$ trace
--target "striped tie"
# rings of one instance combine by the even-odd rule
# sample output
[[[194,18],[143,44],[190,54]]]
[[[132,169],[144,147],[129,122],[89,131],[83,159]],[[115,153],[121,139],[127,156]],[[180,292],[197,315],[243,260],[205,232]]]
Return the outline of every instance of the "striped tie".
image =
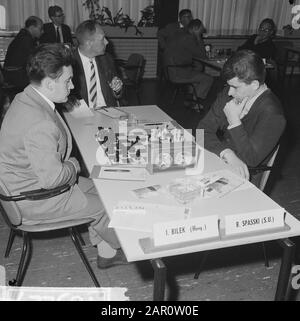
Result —
[[[91,104],[92,104],[92,108],[95,108],[97,104],[97,91],[96,74],[94,65],[93,60],[90,60],[91,66],[90,88],[90,91],[89,89]]]

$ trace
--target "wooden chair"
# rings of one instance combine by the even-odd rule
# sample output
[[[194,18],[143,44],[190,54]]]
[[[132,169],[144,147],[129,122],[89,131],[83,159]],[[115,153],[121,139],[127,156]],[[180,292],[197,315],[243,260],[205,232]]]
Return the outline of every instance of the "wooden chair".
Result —
[[[122,59],[116,59],[116,63],[121,69],[125,75],[125,77],[123,81],[124,83],[125,89],[127,89],[131,88],[134,90],[137,100],[138,104],[141,105],[140,91],[145,65],[145,60],[142,54],[133,53],[129,57],[127,61]]]
[[[0,178],[0,196],[1,212],[4,219],[10,229],[10,233],[5,255],[5,257],[8,257],[16,234],[20,233],[23,239],[23,244],[21,256],[17,273],[16,279],[9,282],[9,285],[16,286],[21,286],[28,266],[31,258],[32,250],[31,238],[30,237],[32,233],[38,233],[58,230],[63,229],[68,229],[72,240],[80,256],[96,287],[101,287],[84,253],[81,245],[83,240],[77,230],[77,227],[91,223],[94,220],[90,218],[85,218],[73,220],[68,220],[55,223],[47,223],[47,222],[31,225],[24,223],[22,219],[22,214],[16,202],[24,200],[41,200],[53,197],[56,195],[66,192],[70,187],[68,184],[60,187],[49,190],[45,190],[43,189],[25,192],[18,195],[12,196],[2,180]]]
[[[190,81],[186,79],[180,78],[176,76],[176,72],[181,69],[192,67],[192,64],[175,64],[172,58],[173,57],[168,57],[168,62],[165,62],[164,68],[165,72],[165,77],[168,83],[172,86],[174,91],[172,96],[171,103],[173,105],[180,91],[185,92],[186,88],[190,87],[191,88],[192,88],[193,95],[195,98],[195,100],[191,100],[197,104],[199,110],[200,110],[204,109],[201,103],[202,101],[200,97],[198,97],[196,89],[193,83],[193,82]]]

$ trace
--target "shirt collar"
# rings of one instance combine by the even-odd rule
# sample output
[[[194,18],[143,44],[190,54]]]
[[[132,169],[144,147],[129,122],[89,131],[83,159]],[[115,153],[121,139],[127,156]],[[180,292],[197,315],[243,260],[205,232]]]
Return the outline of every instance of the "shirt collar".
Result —
[[[78,52],[81,59],[83,63],[90,63],[88,62],[93,61],[94,63],[95,59],[94,57],[92,58],[90,58],[84,55],[80,52],[79,48],[78,47]]]
[[[180,28],[184,28],[184,27],[179,21],[179,26]]]
[[[247,101],[241,113],[240,118],[242,118],[249,113],[250,110],[253,105],[259,96],[261,96],[268,88],[266,84],[262,84],[264,85],[261,85],[257,93]]]
[[[37,89],[35,87],[31,86],[44,100],[48,103],[53,110],[54,112],[55,110],[55,104],[50,100],[43,94]]]

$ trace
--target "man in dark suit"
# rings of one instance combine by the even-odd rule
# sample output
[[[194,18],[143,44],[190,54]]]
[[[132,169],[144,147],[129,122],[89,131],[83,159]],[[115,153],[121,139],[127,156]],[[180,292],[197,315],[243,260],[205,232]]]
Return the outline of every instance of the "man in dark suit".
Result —
[[[29,57],[34,50],[41,35],[43,30],[43,22],[40,18],[35,16],[30,16],[25,22],[25,28],[21,29],[20,31],[8,47],[7,53],[5,58],[4,67],[4,77],[7,82],[17,87],[18,91],[22,91],[29,83],[26,71],[26,67]]]
[[[64,24],[64,14],[62,8],[58,6],[50,6],[48,10],[48,14],[50,19],[52,22],[44,24],[44,32],[40,40],[41,43],[64,43],[73,45],[73,43],[71,31],[70,27],[68,25]]]
[[[175,81],[179,81],[193,83],[198,97],[192,97],[195,99],[200,98],[205,99],[213,83],[213,77],[203,72],[203,65],[196,59],[205,59],[206,55],[202,35],[205,29],[200,19],[193,19],[188,25],[186,31],[179,34],[175,37],[168,38],[164,54],[164,64],[167,69],[170,80]],[[199,111],[197,104],[193,105],[193,107],[196,111]],[[166,67],[169,66],[173,66],[175,65],[181,65],[181,67]],[[189,105],[187,101],[184,104]],[[194,93],[191,90],[190,93]]]
[[[108,228],[109,219],[97,194],[92,192],[94,187],[92,181],[79,176],[80,166],[76,158],[70,156],[72,148],[71,134],[67,126],[57,111],[55,104],[66,102],[70,91],[73,87],[72,54],[63,44],[46,44],[39,47],[32,56],[28,65],[28,72],[30,83],[23,92],[16,96],[4,118],[0,133],[0,175],[8,189],[13,194],[42,188],[49,189],[66,184],[70,184],[70,190],[42,201],[33,201],[29,200],[18,202],[18,206],[22,214],[22,220],[28,224],[51,223],[79,219],[86,217],[94,219],[89,228],[91,243],[98,246],[98,268],[105,268],[117,264],[126,264],[127,262],[113,229]]]
[[[169,39],[175,36],[179,33],[179,34],[187,30],[187,27],[193,18],[192,14],[190,9],[182,9],[179,13],[179,21],[174,23],[171,23],[166,26],[158,31],[157,36],[158,37],[159,49],[163,51],[165,50],[168,39]]]
[[[105,35],[98,22],[90,20],[86,20],[77,27],[76,34],[79,45],[74,54],[75,62],[73,66],[74,74],[73,82],[75,87],[71,94],[77,98],[75,99],[84,99],[88,106],[92,108],[103,106],[117,106],[117,99],[121,97],[123,84],[117,74],[114,62],[111,56],[105,52],[106,46],[108,42],[105,37]]]
[[[204,147],[220,156],[225,162],[231,165],[234,170],[244,178],[249,179],[249,172],[248,167],[255,167],[266,163],[275,149],[284,130],[286,122],[280,102],[276,96],[269,90],[265,84],[266,71],[262,58],[257,54],[249,50],[242,50],[237,52],[225,62],[222,73],[228,85],[218,96],[211,109],[205,117],[198,125],[198,129],[204,129]],[[259,182],[258,175],[254,175],[250,180],[257,186]]]

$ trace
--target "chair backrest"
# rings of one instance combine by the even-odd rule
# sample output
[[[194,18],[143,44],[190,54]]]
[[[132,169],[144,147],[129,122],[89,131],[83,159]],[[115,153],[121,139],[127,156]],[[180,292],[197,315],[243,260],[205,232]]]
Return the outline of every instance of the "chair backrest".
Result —
[[[18,207],[15,202],[11,201],[4,201],[0,200],[1,205],[2,207],[1,212],[7,224],[11,226],[11,225],[16,226],[21,225],[22,221],[21,213],[20,212]],[[7,196],[11,196],[10,192],[9,191],[4,183],[0,177],[0,194],[6,195]]]
[[[136,83],[140,81],[143,75],[145,63],[145,60],[142,54],[133,53],[128,58],[125,70],[125,74],[128,79]]]
[[[287,49],[285,48],[292,48],[293,46],[293,42],[291,41],[277,41],[273,43],[275,43],[276,51],[275,60],[277,63],[278,64],[284,64],[287,62],[285,61],[287,57],[286,56]]]
[[[259,189],[262,191],[264,191],[266,184],[268,180],[269,176],[271,172],[271,170],[268,170],[263,172],[259,185]],[[269,160],[267,164],[268,167],[272,167],[275,161],[276,157],[278,153],[279,148],[279,144],[275,150],[274,150],[273,154]]]

